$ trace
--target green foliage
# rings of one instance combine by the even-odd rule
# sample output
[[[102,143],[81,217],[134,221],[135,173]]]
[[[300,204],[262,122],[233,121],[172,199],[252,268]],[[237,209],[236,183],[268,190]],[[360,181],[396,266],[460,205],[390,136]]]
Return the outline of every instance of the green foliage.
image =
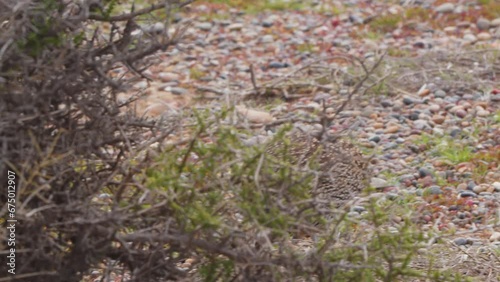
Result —
[[[383,37],[383,35],[378,32],[366,31],[362,37],[367,38],[371,40],[381,40]]]
[[[407,57],[411,56],[411,51],[407,50],[404,50],[400,48],[388,48],[388,50],[387,51],[389,56],[396,57]]]
[[[235,270],[234,261],[229,259],[219,258],[215,258],[207,264],[200,266],[200,274],[202,278],[203,276],[204,281],[210,282],[215,281],[226,281],[231,278],[233,270]]]
[[[206,74],[205,72],[194,66],[189,69],[189,74],[191,79],[198,80],[204,77]]]
[[[305,8],[306,3],[303,1],[297,1],[275,0],[257,0],[253,1],[237,0],[211,0],[206,2],[223,4],[227,5],[231,7],[239,8],[244,10],[248,13],[257,13],[268,10],[274,11],[293,10],[301,10]]]
[[[414,140],[415,144],[424,146],[426,149],[430,149],[433,155],[440,157],[454,164],[470,161],[473,156],[473,152],[471,147],[467,144],[465,140],[459,140],[449,137],[444,137],[434,136],[427,134],[422,134],[418,139]]]
[[[370,91],[371,92],[377,96],[387,96],[389,92],[389,88],[384,81],[381,81],[381,82],[375,85]]]
[[[430,13],[428,9],[425,9],[421,7],[411,7],[407,9],[406,8],[405,15],[406,19],[423,21],[427,21],[429,19],[430,15]]]
[[[116,0],[108,0],[104,1],[105,5],[103,11],[101,11],[102,15],[103,16],[107,19],[109,19],[110,16],[117,6],[117,4],[118,4]]]
[[[19,48],[23,50],[34,58],[41,54],[41,52],[52,47],[56,47],[61,46],[62,42],[62,34],[55,31],[54,26],[55,22],[51,19],[47,17],[48,18],[44,18],[32,19],[31,21],[34,27],[32,31],[28,33],[26,37],[21,40],[17,42]]]
[[[485,3],[483,6],[484,15],[488,18],[492,20],[496,18],[500,17],[500,3],[497,2],[499,1],[492,1],[488,3]]]
[[[385,32],[390,32],[397,28],[398,24],[402,21],[402,17],[399,15],[394,15],[390,14],[392,15],[383,15],[374,19],[370,24],[370,27],[377,31],[387,33]]]
[[[472,150],[469,146],[463,145],[459,145],[456,147],[454,147],[455,143],[451,141],[449,141],[442,144],[439,147],[439,154],[446,159],[456,164],[463,162],[468,162],[472,157]]]
[[[266,263],[253,265],[251,256],[244,259],[249,263],[242,263],[236,258],[218,255],[211,255],[200,250],[202,258],[196,267],[203,281],[225,281],[239,275],[243,269],[272,281],[290,281],[301,277],[309,281],[403,281],[411,278],[426,279],[430,281],[455,281],[453,275],[430,268],[419,270],[412,265],[416,257],[421,257],[418,251],[432,234],[423,231],[413,222],[412,198],[380,202],[373,199],[365,205],[367,211],[356,215],[340,211],[334,212],[328,220],[318,214],[310,204],[312,183],[316,166],[313,157],[308,170],[302,170],[293,165],[289,152],[292,144],[285,134],[289,128],[278,131],[271,142],[280,142],[284,145],[270,157],[263,146],[246,146],[239,137],[242,133],[229,126],[224,126],[205,113],[195,113],[197,123],[192,140],[181,148],[172,147],[160,155],[155,165],[146,169],[147,186],[151,191],[166,194],[171,215],[186,234],[196,234],[196,238],[205,238],[221,248],[227,244],[218,238],[240,237],[237,245],[241,248],[253,249],[258,238],[264,237],[264,247],[268,243],[269,250],[265,251]],[[301,235],[317,229],[316,241],[311,241],[314,251],[307,255],[301,250],[290,249],[290,240],[297,240]],[[202,137],[209,131],[210,143]],[[393,219],[396,215],[403,218],[396,224]],[[228,112],[224,110],[220,114],[226,117]],[[327,267],[320,271],[319,265]]]
[[[305,43],[301,44],[296,47],[298,52],[305,53],[312,53],[313,51],[314,46],[312,44],[308,43]]]
[[[496,123],[500,123],[500,110],[496,112],[493,118],[493,122]]]
[[[286,177],[292,174],[291,167],[284,167],[275,172],[268,166],[264,167],[257,166],[264,156],[262,151],[254,147],[245,147],[236,136],[234,130],[230,128],[222,128],[214,134],[216,141],[207,145],[197,138],[186,147],[180,150],[173,150],[162,156],[162,160],[158,165],[147,170],[148,187],[166,192],[170,195],[170,206],[174,207],[177,221],[189,231],[200,229],[211,229],[220,227],[222,213],[226,207],[223,200],[230,197],[233,201],[230,208],[239,210],[245,217],[248,223],[256,222],[279,233],[283,230],[287,230],[287,224],[291,219],[278,208],[272,193],[266,193],[263,189],[256,189],[257,181],[265,181],[262,185],[269,187],[277,185],[275,177]],[[297,199],[307,199],[306,186],[294,185],[289,190],[291,196]],[[205,129],[204,120],[200,114],[198,131],[200,135]],[[270,178],[256,179],[261,172]]]

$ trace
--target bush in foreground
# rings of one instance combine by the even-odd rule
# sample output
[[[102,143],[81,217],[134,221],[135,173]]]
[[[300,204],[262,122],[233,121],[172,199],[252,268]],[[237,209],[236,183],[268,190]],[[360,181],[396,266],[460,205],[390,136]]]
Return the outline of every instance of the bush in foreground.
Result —
[[[135,20],[161,8],[169,12],[187,5],[191,1],[167,1],[117,14],[118,1],[16,1],[0,0],[0,21],[3,30],[0,39],[0,129],[2,157],[0,167],[3,177],[7,170],[14,171],[17,178],[16,217],[19,221],[16,230],[16,274],[11,280],[40,281],[80,281],[95,271],[105,278],[118,275],[133,281],[163,281],[167,280],[242,281],[393,281],[411,278],[444,281],[454,278],[429,268],[417,271],[410,263],[428,235],[415,228],[408,215],[395,225],[387,214],[393,203],[371,201],[361,214],[334,209],[327,220],[315,210],[309,191],[315,174],[314,162],[307,168],[294,167],[286,157],[279,159],[266,156],[264,146],[247,146],[238,131],[224,124],[227,112],[218,117],[207,113],[195,113],[189,132],[192,137],[166,146],[160,141],[177,130],[178,120],[147,121],[125,112],[126,103],[117,103],[116,94],[126,89],[133,76],[139,76],[148,56],[176,43],[177,37],[165,28],[158,37],[148,34],[146,29],[136,38],[134,31],[141,28]],[[112,71],[119,66],[129,71],[124,77],[115,78]],[[110,30],[101,30],[101,23],[109,23]],[[153,142],[160,142],[157,150],[149,149]],[[2,209],[2,219],[7,217],[6,205]],[[284,139],[284,132],[279,132],[275,139]],[[1,194],[2,203],[6,203],[6,195]]]
[[[174,124],[170,123],[160,127],[158,122],[152,122],[127,114],[123,109],[131,102],[119,103],[116,98],[117,93],[126,90],[133,77],[140,76],[149,56],[176,43],[178,33],[168,33],[167,28],[155,31],[161,36],[153,36],[141,28],[137,20],[153,11],[162,10],[167,14],[188,4],[193,1],[160,1],[144,7],[128,9],[116,1],[74,1],[68,0],[22,1],[0,0],[0,148],[0,168],[2,183],[6,183],[7,170],[15,172],[17,189],[16,206],[16,218],[19,223],[16,227],[16,275],[11,277],[28,281],[79,281],[83,273],[106,258],[112,258],[125,262],[134,270],[143,258],[137,258],[132,251],[136,246],[117,245],[114,237],[118,231],[126,228],[127,211],[115,206],[110,214],[94,201],[106,188],[118,198],[138,170],[125,161],[139,151],[146,132],[151,130],[157,139],[165,137]],[[0,199],[3,204],[1,218],[6,218],[7,193],[2,193]],[[114,77],[113,70],[120,67],[125,70],[124,77]],[[169,26],[168,17],[163,26]],[[1,235],[5,239],[4,228]]]

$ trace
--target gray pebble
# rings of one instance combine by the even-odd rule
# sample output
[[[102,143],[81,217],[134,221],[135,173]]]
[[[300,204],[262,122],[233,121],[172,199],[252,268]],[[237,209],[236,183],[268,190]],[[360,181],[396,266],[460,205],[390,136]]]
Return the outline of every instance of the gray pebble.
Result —
[[[472,100],[476,99],[474,95],[470,94],[466,94],[461,97],[465,100]]]
[[[445,98],[446,96],[446,92],[442,90],[438,89],[440,90],[437,90],[435,93],[434,91],[434,96],[437,98]]]
[[[175,95],[180,95],[184,94],[188,92],[188,90],[180,87],[172,87],[170,90],[171,93]]]
[[[459,196],[463,198],[468,197],[477,197],[477,194],[472,191],[461,191],[459,195],[461,195]]]
[[[364,23],[364,19],[361,17],[357,15],[350,15],[349,18],[350,21],[355,24],[362,24]]]
[[[373,177],[371,180],[371,184],[370,184],[373,188],[377,189],[384,188],[388,186],[388,182],[386,180],[379,178]]]
[[[399,176],[398,180],[399,182],[403,182],[409,180],[415,180],[415,176],[412,174],[407,174]]]
[[[403,103],[406,105],[410,105],[414,103],[413,99],[409,97],[404,97],[403,99]]]
[[[165,27],[165,26],[162,22],[158,22],[154,24],[146,27],[144,28],[146,32],[154,34],[159,34],[164,31]]]
[[[429,189],[428,187],[424,193],[427,194],[432,195],[436,195],[443,194],[443,192],[439,186],[433,185],[435,186],[430,186]]]
[[[354,212],[361,213],[367,210],[362,206],[353,206],[352,208],[351,206],[351,211]]]
[[[387,100],[383,100],[381,103],[381,105],[385,108],[394,106],[393,105],[393,103],[391,101]]]
[[[478,186],[474,186],[472,189],[472,191],[473,191],[478,194],[481,194],[482,192],[486,192],[486,190],[488,187],[484,185],[476,185]]]
[[[393,149],[398,147],[398,144],[393,142],[388,142],[390,143],[386,143],[384,146],[384,149],[383,150],[385,151]]]
[[[446,96],[444,99],[445,101],[453,104],[458,102],[460,99],[460,97],[456,95],[452,96]]]
[[[479,18],[476,24],[477,28],[481,30],[488,30],[490,26],[490,21],[484,18],[480,18],[480,20]]]
[[[350,218],[358,218],[360,217],[360,213],[354,211],[350,211],[352,212],[347,213],[347,216]]]
[[[427,121],[423,120],[415,120],[413,126],[414,124],[414,127],[420,130],[426,129],[430,129],[431,127]]]
[[[420,112],[416,111],[414,112],[413,112],[409,115],[409,119],[414,121],[419,119],[419,116]]]
[[[468,33],[467,35],[466,33],[463,37],[464,40],[470,42],[475,42],[477,41],[477,37],[475,35]]]
[[[439,136],[444,136],[444,131],[442,129],[435,127],[431,129],[433,130],[432,131],[434,135]]]
[[[195,26],[198,28],[204,31],[208,31],[212,28],[212,24],[209,22],[201,22],[203,23],[199,23]]]
[[[500,192],[500,182],[495,182],[491,185],[494,187],[495,191],[496,192]]]
[[[434,8],[435,11],[439,13],[450,13],[450,12],[454,11],[455,7],[456,6],[452,3],[445,3],[443,4],[438,6]]]
[[[475,186],[476,187],[477,186],[475,182],[473,181],[469,181],[467,184],[467,189],[469,190],[473,190]]]
[[[420,168],[418,169],[419,177],[422,178],[423,178],[427,176],[431,176],[432,174],[432,172],[428,169],[424,168]]]
[[[377,143],[380,142],[381,138],[379,137],[381,136],[375,135],[373,136],[372,136],[368,139],[369,141]]]
[[[471,242],[466,238],[457,238],[453,241],[456,245],[461,246],[471,244]]]
[[[148,86],[148,85],[147,81],[141,81],[137,83],[133,86],[133,87],[137,89],[141,89],[142,90],[147,88]]]
[[[461,134],[462,130],[460,129],[454,129],[450,132],[450,136],[454,138],[458,137]]]
[[[316,94],[314,98],[313,99],[314,102],[319,102],[328,100],[331,96],[330,94],[326,93],[322,93],[324,92]]]
[[[289,64],[287,63],[285,63],[273,61],[274,62],[269,63],[268,67],[271,68],[285,68],[289,67]]]
[[[464,172],[463,174],[462,172],[462,177],[465,179],[471,178],[473,174],[472,172]]]
[[[488,210],[490,209],[483,207],[479,207],[478,209],[477,207],[477,212],[480,214],[485,214],[490,211]]]
[[[227,26],[228,30],[231,31],[239,31],[243,28],[243,24],[241,23],[233,23],[235,24],[231,24]]]
[[[274,41],[274,37],[272,35],[268,34],[266,35],[265,35],[261,38],[261,42],[264,43],[272,43]]]
[[[500,18],[495,18],[497,19],[492,20],[490,23],[491,26],[494,27],[500,27]]]
[[[262,21],[262,26],[268,28],[273,26],[274,22],[270,20],[266,20],[268,19]]]
[[[391,193],[387,193],[386,196],[387,199],[392,201],[393,200],[397,199],[398,198],[398,194],[396,193],[389,192]]]
[[[418,154],[420,152],[420,148],[417,146],[411,144],[409,146],[408,144],[408,148],[412,151],[411,152]]]

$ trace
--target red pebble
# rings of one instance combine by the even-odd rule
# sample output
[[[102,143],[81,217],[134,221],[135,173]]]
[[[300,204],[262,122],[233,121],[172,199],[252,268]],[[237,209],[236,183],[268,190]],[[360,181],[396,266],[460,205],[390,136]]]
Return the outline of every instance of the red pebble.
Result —
[[[339,26],[341,22],[340,21],[338,18],[334,18],[336,19],[332,19],[331,22],[332,26],[335,27]]]

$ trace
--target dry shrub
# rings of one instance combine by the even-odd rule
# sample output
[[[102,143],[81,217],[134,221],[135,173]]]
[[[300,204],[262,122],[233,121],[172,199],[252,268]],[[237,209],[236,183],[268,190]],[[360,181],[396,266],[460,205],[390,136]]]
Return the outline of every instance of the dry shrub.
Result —
[[[117,1],[69,1],[65,0],[25,1],[0,0],[0,22],[2,26],[0,37],[0,127],[2,184],[8,170],[16,173],[16,276],[2,277],[0,281],[18,280],[33,281],[79,281],[95,272],[104,279],[143,281],[185,280],[190,281],[396,281],[412,277],[438,281],[453,280],[450,276],[428,269],[417,271],[410,268],[410,261],[427,235],[415,228],[407,216],[394,228],[387,213],[392,204],[372,202],[358,218],[343,211],[333,211],[328,222],[316,212],[309,192],[316,168],[313,161],[305,170],[294,167],[286,157],[281,160],[267,158],[264,147],[247,145],[240,138],[241,134],[227,123],[229,111],[221,110],[219,116],[208,113],[194,113],[190,129],[192,137],[167,146],[161,140],[176,131],[179,120],[148,121],[122,111],[127,103],[117,103],[116,94],[126,89],[134,75],[142,77],[141,71],[148,56],[176,43],[178,33],[168,33],[169,21],[159,38],[144,32],[137,38],[135,19],[155,10],[164,9],[167,15],[191,1],[168,1],[116,15]],[[130,74],[116,78],[111,72],[118,67],[124,67]],[[154,157],[149,145],[158,141],[160,154]],[[0,216],[5,219],[9,212],[4,204]],[[355,87],[354,94],[368,78],[364,77]],[[101,23],[108,23],[110,30],[100,30]],[[0,197],[3,204],[7,200],[4,192]],[[276,138],[281,140],[284,135],[281,131]]]
[[[158,1],[141,9],[135,8],[118,12],[118,1],[76,1],[66,0],[22,1],[0,0],[0,125],[1,155],[0,168],[2,183],[6,183],[7,170],[15,172],[17,189],[16,208],[16,275],[11,277],[28,281],[79,281],[86,270],[107,258],[113,258],[125,262],[133,269],[138,258],[127,249],[138,247],[121,245],[113,237],[122,228],[128,211],[115,206],[112,213],[103,209],[98,196],[106,191],[115,194],[117,198],[124,197],[120,193],[131,182],[136,171],[143,163],[135,158],[137,167],[130,166],[127,160],[139,152],[148,130],[158,139],[165,137],[175,123],[160,123],[141,119],[123,111],[127,103],[117,103],[116,94],[127,89],[132,79],[139,76],[149,56],[176,43],[180,32],[168,34],[168,16],[163,30],[154,30],[161,36],[152,35],[137,24],[137,18],[162,8],[167,14],[188,4],[193,1]],[[115,77],[112,71],[118,67],[124,68],[127,73],[125,77]],[[1,218],[7,217],[7,205],[1,209]],[[150,275],[156,264],[152,263],[145,276]],[[1,193],[1,202],[6,203],[7,193]]]

